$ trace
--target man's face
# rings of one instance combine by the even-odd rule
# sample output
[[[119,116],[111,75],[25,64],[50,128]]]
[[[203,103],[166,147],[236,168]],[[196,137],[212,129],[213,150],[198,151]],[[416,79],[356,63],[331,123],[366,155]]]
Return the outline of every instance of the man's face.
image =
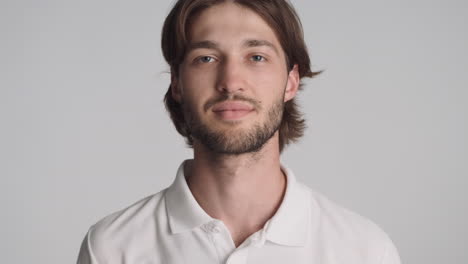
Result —
[[[194,140],[198,141],[212,151],[225,154],[238,154],[257,151],[273,136],[277,136],[277,131],[281,122],[285,102],[293,98],[297,90],[299,79],[296,66],[292,71],[288,72],[284,53],[274,32],[262,18],[252,11],[233,3],[227,2],[207,9],[193,19],[189,29],[189,49],[179,69],[178,78],[173,77],[172,86],[173,97],[182,104],[186,121],[191,131]]]

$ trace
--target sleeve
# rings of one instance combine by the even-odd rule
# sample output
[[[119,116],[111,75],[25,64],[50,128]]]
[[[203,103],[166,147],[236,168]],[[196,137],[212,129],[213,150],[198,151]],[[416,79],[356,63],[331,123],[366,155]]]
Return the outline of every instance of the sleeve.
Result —
[[[401,264],[401,262],[399,254],[395,246],[392,242],[393,241],[389,240],[384,254],[380,263],[383,264]]]
[[[90,228],[83,241],[81,245],[80,250],[78,255],[77,264],[99,264],[95,256],[94,255],[92,250],[91,239],[92,228]]]

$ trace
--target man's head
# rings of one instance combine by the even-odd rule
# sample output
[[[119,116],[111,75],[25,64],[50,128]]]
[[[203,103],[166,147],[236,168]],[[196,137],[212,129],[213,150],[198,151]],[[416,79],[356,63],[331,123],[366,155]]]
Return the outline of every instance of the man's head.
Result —
[[[171,85],[165,97],[165,103],[178,132],[187,138],[187,144],[192,145],[195,139],[215,152],[230,154],[239,154],[258,150],[278,131],[280,152],[286,144],[299,138],[303,134],[304,122],[295,104],[294,99],[301,78],[316,75],[310,69],[310,63],[299,20],[292,7],[284,0],[241,0],[231,1],[209,0],[179,0],[165,21],[162,36],[162,47],[164,56],[171,68]]]

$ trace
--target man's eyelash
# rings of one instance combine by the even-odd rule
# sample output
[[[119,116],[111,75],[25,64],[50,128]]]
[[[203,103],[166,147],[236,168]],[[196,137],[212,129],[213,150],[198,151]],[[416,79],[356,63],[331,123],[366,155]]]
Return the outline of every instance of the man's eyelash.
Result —
[[[197,58],[196,59],[195,61],[197,62],[208,63],[212,61],[213,60],[215,59],[211,56],[201,56]],[[204,61],[204,59],[210,59],[210,61]]]
[[[254,59],[254,61],[265,61],[266,59],[264,56],[260,55],[254,55],[250,57],[253,59]],[[254,58],[256,57],[260,59],[261,60],[256,60]]]

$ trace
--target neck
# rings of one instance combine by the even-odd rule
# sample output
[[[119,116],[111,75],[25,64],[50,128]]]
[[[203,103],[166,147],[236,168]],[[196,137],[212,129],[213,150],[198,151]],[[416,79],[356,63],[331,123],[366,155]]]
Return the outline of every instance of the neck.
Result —
[[[259,152],[236,155],[228,155],[212,153],[203,146],[197,143],[194,144],[194,160],[187,163],[186,172],[188,184],[195,198],[202,208],[212,217],[223,221],[230,231],[236,247],[249,236],[263,227],[266,222],[274,215],[282,200],[287,180],[281,170],[279,158],[278,137],[277,132],[264,146]]]

